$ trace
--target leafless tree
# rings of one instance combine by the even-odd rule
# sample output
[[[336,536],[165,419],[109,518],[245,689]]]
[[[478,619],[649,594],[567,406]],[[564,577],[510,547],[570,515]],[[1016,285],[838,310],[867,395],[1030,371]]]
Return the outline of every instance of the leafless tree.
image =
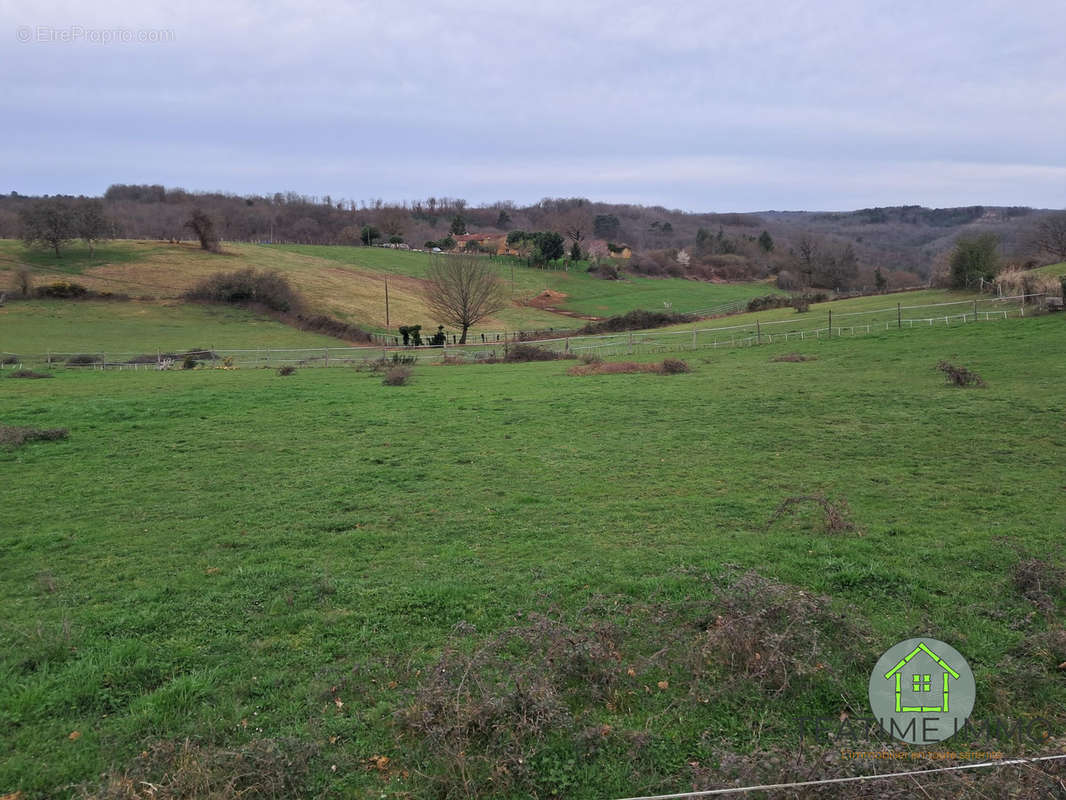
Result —
[[[21,212],[22,232],[22,239],[27,246],[40,246],[52,248],[57,257],[62,257],[61,248],[77,235],[75,228],[75,212],[69,199],[57,197],[39,199]]]
[[[427,281],[424,294],[427,305],[437,315],[438,319],[461,329],[460,344],[465,344],[469,328],[507,305],[499,278],[486,260],[471,256],[447,256],[436,258],[427,270]]]
[[[94,256],[95,245],[99,242],[109,240],[114,234],[116,226],[112,220],[105,215],[102,201],[95,199],[88,199],[80,202],[75,210],[73,219],[74,231],[88,246],[90,259]]]
[[[1066,214],[1059,214],[1047,218],[1037,225],[1034,235],[1034,244],[1041,250],[1056,258],[1066,261]]]

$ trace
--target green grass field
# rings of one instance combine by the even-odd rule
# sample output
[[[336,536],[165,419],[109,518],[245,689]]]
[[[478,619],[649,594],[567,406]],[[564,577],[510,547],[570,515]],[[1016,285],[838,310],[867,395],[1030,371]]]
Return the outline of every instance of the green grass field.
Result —
[[[234,307],[144,302],[36,300],[10,303],[0,308],[0,351],[12,353],[89,352],[145,352],[210,348],[269,348],[338,346],[338,340],[300,331],[276,321]]]
[[[1066,332],[1061,315],[849,339],[686,354],[692,374],[568,377],[569,362],[417,368],[409,386],[383,387],[380,376],[347,368],[304,370],[285,378],[270,370],[58,373],[53,380],[0,379],[0,422],[70,430],[69,439],[0,450],[4,495],[0,541],[0,792],[21,792],[24,800],[92,792],[105,772],[159,782],[177,761],[151,767],[161,743],[191,741],[203,758],[247,773],[232,754],[284,751],[294,797],[616,797],[685,790],[722,763],[722,754],[798,748],[797,714],[863,713],[869,670],[880,651],[919,633],[949,641],[967,657],[979,682],[975,716],[1043,717],[1061,737],[1066,697],[1053,637],[1066,583],[1045,582],[1050,600],[1021,594],[1012,571],[1028,557],[1062,568],[1065,362]],[[848,623],[832,625],[821,611],[796,621],[812,650],[777,647],[751,622],[751,652],[725,584],[749,568],[773,582],[803,614],[814,595],[827,595]],[[819,513],[807,505],[767,526],[783,499],[818,493],[846,499],[856,530],[825,533]],[[493,646],[494,634],[546,630],[561,650],[539,662],[521,637]],[[933,367],[942,358],[982,374],[987,388],[953,389]],[[771,357],[798,349],[817,360],[776,364]],[[762,651],[789,676],[758,671]]]

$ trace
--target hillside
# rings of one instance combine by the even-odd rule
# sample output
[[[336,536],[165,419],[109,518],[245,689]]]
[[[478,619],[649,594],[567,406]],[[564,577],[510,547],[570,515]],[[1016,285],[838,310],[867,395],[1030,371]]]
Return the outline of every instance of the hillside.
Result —
[[[164,301],[170,305],[199,280],[214,273],[250,267],[281,272],[304,295],[313,310],[378,331],[385,329],[385,279],[389,282],[389,324],[392,329],[404,324],[436,325],[422,297],[423,278],[432,258],[429,254],[367,247],[227,244],[221,254],[207,253],[190,243],[119,240],[98,248],[92,259],[85,248],[73,246],[60,258],[41,250],[28,250],[15,240],[0,240],[0,286],[11,287],[17,267],[28,264],[39,284],[61,279],[73,279],[91,289],[128,294],[149,305]],[[601,280],[578,266],[569,272],[525,267],[509,260],[494,262],[509,293],[514,288],[510,305],[483,323],[476,331],[498,331],[549,328],[572,328],[584,324],[583,317],[605,317],[637,308],[664,308],[667,302],[678,312],[706,308],[776,291],[764,283],[715,283],[673,278],[645,278],[627,275],[621,280]]]

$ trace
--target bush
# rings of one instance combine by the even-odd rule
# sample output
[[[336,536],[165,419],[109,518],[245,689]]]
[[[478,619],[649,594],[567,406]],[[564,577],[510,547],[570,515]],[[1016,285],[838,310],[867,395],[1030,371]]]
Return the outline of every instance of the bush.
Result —
[[[976,373],[971,371],[967,368],[954,365],[942,359],[935,368],[945,373],[947,384],[959,387],[984,387],[985,383],[981,377]]]
[[[575,358],[572,354],[550,350],[532,345],[518,343],[509,347],[503,360],[508,363],[546,361]]]
[[[39,429],[31,427],[0,425],[0,445],[14,448],[19,447],[31,441],[51,441],[68,438],[68,430],[63,428],[57,429]]]
[[[696,317],[689,315],[663,311],[634,310],[622,315],[617,315],[604,320],[586,325],[578,332],[584,334],[597,334],[654,328],[695,321]]]
[[[78,354],[70,357],[66,363],[69,366],[88,366],[100,363],[102,360],[100,356],[91,354]]]
[[[263,307],[278,312],[296,311],[301,305],[301,298],[285,277],[276,271],[258,271],[254,267],[232,272],[215,274],[205,279],[184,294],[185,299],[192,301]]]
[[[323,315],[312,315],[308,316],[297,314],[290,319],[284,319],[299,329],[353,342],[372,342],[373,338],[370,334],[355,325]]]
[[[385,374],[382,383],[387,386],[400,386],[405,385],[414,372],[411,368],[404,366],[396,366],[388,369]]]
[[[11,365],[19,363],[22,360],[16,355],[10,355],[3,357],[0,361],[0,365]]]
[[[811,303],[824,302],[829,299],[829,295],[823,292],[795,295],[773,294],[752,298],[748,303],[747,308],[749,312],[780,308],[793,307],[799,312],[804,312],[808,310]]]
[[[9,378],[30,379],[45,379],[54,377],[52,374],[36,372],[31,370],[16,370],[9,374]]]
[[[38,287],[34,291],[35,296],[41,298],[64,299],[76,299],[83,298],[89,295],[89,290],[84,286],[77,283],[66,281],[57,281],[50,284]]]
[[[667,358],[662,361],[660,368],[661,374],[682,374],[692,372],[689,366],[684,360],[675,358]]]
[[[185,356],[182,361],[182,369],[186,370],[190,370],[194,369],[198,366],[199,362],[190,354]]]
[[[277,372],[279,376],[288,376],[293,375],[296,371],[296,367],[292,365],[285,365],[280,367]]]

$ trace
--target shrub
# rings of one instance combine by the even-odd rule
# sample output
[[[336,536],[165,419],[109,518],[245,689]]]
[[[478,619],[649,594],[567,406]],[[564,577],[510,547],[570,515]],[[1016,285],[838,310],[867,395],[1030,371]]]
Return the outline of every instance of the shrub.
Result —
[[[959,387],[984,387],[985,383],[981,377],[976,373],[971,371],[967,368],[954,365],[942,359],[935,368],[945,373],[947,384]]]
[[[404,366],[394,366],[387,370],[383,379],[382,384],[389,386],[400,386],[405,385],[414,372],[411,368]]]
[[[555,351],[533,345],[518,343],[509,347],[503,360],[508,363],[546,361],[576,358],[572,354]]]
[[[185,356],[182,361],[182,369],[186,370],[190,370],[194,369],[198,366],[199,362],[191,354]]]
[[[43,373],[30,370],[16,370],[9,374],[9,378],[32,379],[44,379],[54,377],[51,373]]]
[[[302,330],[317,333],[352,342],[371,342],[373,337],[367,332],[355,325],[321,314],[308,316],[297,314],[290,319],[283,320]]]
[[[296,371],[296,367],[292,365],[285,365],[280,367],[277,372],[279,376],[288,376],[293,375]]]
[[[617,315],[604,320],[586,325],[578,332],[585,334],[597,334],[654,328],[695,321],[695,317],[691,315],[662,311],[634,310],[622,315]]]
[[[68,430],[63,428],[57,429],[39,429],[31,427],[0,425],[0,445],[14,448],[19,447],[31,441],[51,441],[68,438]]]
[[[66,362],[68,366],[89,366],[95,364],[101,363],[102,360],[100,356],[91,354],[78,354],[70,357]]]
[[[660,365],[660,372],[663,374],[679,374],[691,372],[689,365],[684,360],[675,358],[665,358]]]
[[[66,299],[73,299],[84,298],[89,294],[89,290],[81,284],[67,281],[58,281],[39,287],[34,291],[35,296],[41,298]]]
[[[16,355],[9,355],[0,359],[0,365],[11,365],[19,363],[22,360]]]
[[[805,297],[797,297],[792,299],[792,305],[795,309],[797,313],[804,313],[809,311],[810,305],[810,301]]]
[[[232,272],[215,274],[205,279],[185,293],[185,298],[190,301],[220,303],[249,306],[259,306],[278,312],[296,311],[301,305],[300,297],[284,276],[275,271],[259,271],[252,267]]]

